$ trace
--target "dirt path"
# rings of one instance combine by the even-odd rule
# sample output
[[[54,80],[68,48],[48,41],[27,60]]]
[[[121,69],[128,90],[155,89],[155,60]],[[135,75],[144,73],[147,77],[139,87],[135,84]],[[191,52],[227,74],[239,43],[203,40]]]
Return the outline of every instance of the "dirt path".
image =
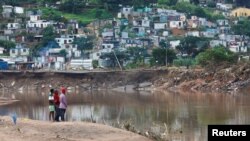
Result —
[[[0,117],[0,140],[3,141],[91,141],[146,141],[150,141],[150,139],[144,137],[130,132],[119,129],[113,128],[109,126],[91,123],[81,122],[58,122],[38,121],[27,119],[17,119],[17,125],[14,125],[11,120],[11,117]]]

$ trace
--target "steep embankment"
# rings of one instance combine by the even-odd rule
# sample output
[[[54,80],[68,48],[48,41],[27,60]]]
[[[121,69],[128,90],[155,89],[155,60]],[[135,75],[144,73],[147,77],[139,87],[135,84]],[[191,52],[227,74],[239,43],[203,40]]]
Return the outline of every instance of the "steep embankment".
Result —
[[[250,65],[243,65],[241,66],[236,66],[224,69],[217,70],[215,71],[199,69],[179,69],[175,68],[152,70],[144,70],[122,71],[98,72],[83,72],[79,73],[73,72],[74,73],[64,72],[0,72],[0,87],[7,89],[11,91],[14,90],[35,89],[39,90],[47,87],[50,85],[55,88],[58,88],[63,85],[71,89],[111,89],[118,88],[124,90],[130,90],[134,89],[143,90],[171,90],[175,89],[195,91],[218,92],[229,92],[238,90],[247,87],[250,83]]]

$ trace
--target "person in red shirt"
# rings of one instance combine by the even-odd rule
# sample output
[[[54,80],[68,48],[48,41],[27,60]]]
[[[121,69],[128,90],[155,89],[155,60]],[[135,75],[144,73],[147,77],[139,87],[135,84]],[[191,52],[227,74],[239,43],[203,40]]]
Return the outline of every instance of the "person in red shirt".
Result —
[[[54,93],[54,97],[55,111],[55,121],[59,121],[60,113],[59,109],[60,101],[59,94],[57,90],[55,90]]]

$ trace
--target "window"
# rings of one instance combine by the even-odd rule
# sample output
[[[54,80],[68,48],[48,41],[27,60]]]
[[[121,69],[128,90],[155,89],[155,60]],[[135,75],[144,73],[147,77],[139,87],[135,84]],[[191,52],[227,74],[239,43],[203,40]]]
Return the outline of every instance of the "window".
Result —
[[[72,42],[72,40],[69,40],[69,42]]]
[[[105,47],[103,44],[102,48],[104,49]]]
[[[12,53],[15,54],[15,50],[12,50]]]
[[[23,49],[24,54],[26,51],[26,49]]]
[[[57,40],[58,44],[60,41],[61,40]]]
[[[109,46],[108,44],[107,48],[111,48],[110,44]]]
[[[100,56],[100,53],[97,53],[97,56]]]

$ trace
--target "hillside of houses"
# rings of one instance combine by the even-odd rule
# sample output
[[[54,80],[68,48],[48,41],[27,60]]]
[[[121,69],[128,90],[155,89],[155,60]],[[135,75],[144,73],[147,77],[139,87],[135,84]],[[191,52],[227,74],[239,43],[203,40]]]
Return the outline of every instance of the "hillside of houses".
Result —
[[[193,59],[201,52],[209,48],[221,46],[237,54],[241,57],[248,58],[250,32],[245,29],[248,25],[250,13],[250,9],[242,7],[238,7],[233,4],[222,1],[216,1],[213,11],[221,17],[215,18],[207,18],[198,14],[188,13],[155,4],[138,7],[121,5],[119,12],[113,14],[113,18],[107,19],[96,19],[86,25],[75,19],[69,19],[65,20],[52,18],[50,19],[53,15],[44,15],[43,8],[35,8],[7,5],[2,5],[1,15],[0,36],[0,50],[1,60],[0,69],[5,70],[17,70],[30,69],[37,70],[41,69],[46,70],[91,70],[96,68],[103,69],[121,69],[141,67],[164,66],[170,66],[175,65],[176,60],[184,59],[188,58]],[[206,8],[205,0],[198,8]],[[51,7],[47,6],[46,9],[56,9],[56,6]],[[183,2],[184,5],[189,2]]]

